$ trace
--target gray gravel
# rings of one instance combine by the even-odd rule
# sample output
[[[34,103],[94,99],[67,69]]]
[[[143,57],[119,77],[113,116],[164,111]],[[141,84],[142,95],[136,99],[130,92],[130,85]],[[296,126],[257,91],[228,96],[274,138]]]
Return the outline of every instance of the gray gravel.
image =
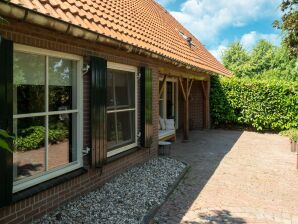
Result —
[[[38,220],[34,223],[93,223],[116,224],[127,223],[129,224],[140,223],[145,215],[156,205],[161,203],[165,200],[166,194],[169,188],[175,181],[185,168],[185,164],[173,159],[165,157],[160,157],[151,160],[141,165],[134,167],[123,173],[117,176],[97,190],[83,196],[74,201],[70,202]]]

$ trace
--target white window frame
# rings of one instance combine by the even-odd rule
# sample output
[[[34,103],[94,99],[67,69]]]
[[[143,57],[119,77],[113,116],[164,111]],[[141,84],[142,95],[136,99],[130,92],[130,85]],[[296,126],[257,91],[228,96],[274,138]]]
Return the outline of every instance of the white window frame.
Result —
[[[179,91],[178,80],[177,78],[167,77],[165,81],[165,88],[164,86],[163,92],[159,98],[159,102],[162,98],[163,104],[163,114],[162,118],[165,119],[167,116],[167,82],[172,82],[173,84],[173,97],[175,101],[174,111],[175,109],[175,128],[178,129],[179,119],[179,107],[178,102],[179,104],[178,96],[179,98],[178,91]],[[159,81],[162,82],[163,80],[162,76],[161,78],[160,76]]]
[[[83,167],[83,154],[82,156],[83,143],[83,81],[82,69],[83,63],[83,57],[76,55],[38,48],[19,44],[14,44],[14,51],[38,55],[46,56],[48,65],[48,57],[53,57],[66,59],[76,61],[77,63],[77,67],[76,88],[75,93],[77,109],[71,110],[49,112],[47,108],[46,109],[47,112],[34,113],[19,115],[13,115],[13,119],[32,117],[47,116],[54,115],[67,114],[71,114],[75,113],[77,117],[75,127],[76,125],[76,136],[73,136],[76,140],[77,161],[69,163],[29,177],[20,180],[14,181],[13,186],[13,193],[20,191],[59,176],[77,169]],[[46,107],[48,107],[48,90],[46,90]],[[46,137],[45,143],[47,144],[48,139]],[[45,81],[48,86],[48,80]],[[46,157],[48,156],[48,152],[46,152]],[[46,71],[48,73],[48,66]],[[49,75],[46,75],[47,79]],[[48,119],[45,120],[48,122]]]
[[[120,153],[126,151],[130,149],[138,146],[138,121],[138,90],[137,67],[132,66],[128,65],[111,62],[107,62],[107,68],[109,69],[113,69],[123,71],[131,72],[135,73],[135,110],[129,109],[123,110],[124,111],[135,111],[135,142],[134,142],[131,144],[118,148],[115,149],[107,153],[107,157],[111,157]],[[117,111],[121,111],[121,110],[117,110]],[[109,113],[108,110],[107,113]]]

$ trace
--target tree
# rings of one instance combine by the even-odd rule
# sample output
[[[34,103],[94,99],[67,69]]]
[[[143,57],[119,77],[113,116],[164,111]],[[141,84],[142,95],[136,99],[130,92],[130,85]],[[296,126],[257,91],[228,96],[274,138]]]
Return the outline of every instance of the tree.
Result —
[[[247,51],[245,50],[240,42],[235,42],[231,44],[230,44],[228,48],[222,53],[222,61],[225,66],[234,73],[236,77],[241,77],[249,75],[248,72],[249,69],[247,67],[249,59],[249,56]]]
[[[283,42],[288,46],[290,54],[294,57],[298,58],[298,0],[283,0],[280,6],[280,8],[283,14],[282,17],[282,21],[274,21],[273,26],[277,28],[282,30],[284,35]]]
[[[262,79],[273,79],[293,81],[298,81],[298,64],[297,59],[289,56],[289,51],[288,47],[284,44],[278,47],[274,46],[269,42],[265,40],[260,40],[254,47],[251,51],[252,52],[248,52],[242,47],[241,43],[237,42],[233,43],[223,52],[222,57],[223,64],[235,74],[235,76],[240,78],[245,77],[255,78]]]
[[[254,47],[251,53],[250,59],[248,63],[250,64],[251,72],[255,75],[261,74],[270,69],[272,65],[272,61],[274,57],[274,46],[269,42],[265,40],[260,40]]]

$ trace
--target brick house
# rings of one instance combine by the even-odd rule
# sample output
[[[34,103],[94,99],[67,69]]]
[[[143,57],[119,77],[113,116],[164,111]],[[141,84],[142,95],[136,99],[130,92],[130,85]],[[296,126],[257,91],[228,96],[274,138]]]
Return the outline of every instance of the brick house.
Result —
[[[212,56],[197,39],[180,24],[163,8],[153,0],[130,1],[126,0],[101,1],[81,0],[39,0],[33,1],[11,0],[9,4],[0,0],[0,15],[8,20],[8,24],[0,25],[0,129],[5,129],[16,136],[14,143],[16,151],[12,154],[0,149],[0,223],[28,223],[69,200],[97,188],[111,177],[127,168],[157,156],[158,141],[169,137],[159,129],[160,118],[175,120],[175,129],[182,129],[187,141],[189,129],[209,128],[209,101],[210,75],[215,73],[228,76],[232,74]]]

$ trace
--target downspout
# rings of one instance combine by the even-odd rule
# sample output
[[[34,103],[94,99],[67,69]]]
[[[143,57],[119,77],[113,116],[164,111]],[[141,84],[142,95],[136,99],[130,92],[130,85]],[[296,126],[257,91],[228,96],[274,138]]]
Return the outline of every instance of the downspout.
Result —
[[[214,72],[209,71],[193,66],[189,64],[178,61],[172,58],[137,47],[131,44],[128,44],[118,40],[97,33],[72,24],[67,22],[62,21],[26,8],[9,3],[5,3],[0,0],[0,15],[8,17],[37,25],[43,27],[48,28],[80,38],[90,41],[102,43],[109,46],[123,50],[127,52],[134,52],[140,55],[144,55],[151,58],[156,59],[167,62],[179,67],[184,67],[189,70],[197,72],[203,72],[209,74],[213,74]]]

